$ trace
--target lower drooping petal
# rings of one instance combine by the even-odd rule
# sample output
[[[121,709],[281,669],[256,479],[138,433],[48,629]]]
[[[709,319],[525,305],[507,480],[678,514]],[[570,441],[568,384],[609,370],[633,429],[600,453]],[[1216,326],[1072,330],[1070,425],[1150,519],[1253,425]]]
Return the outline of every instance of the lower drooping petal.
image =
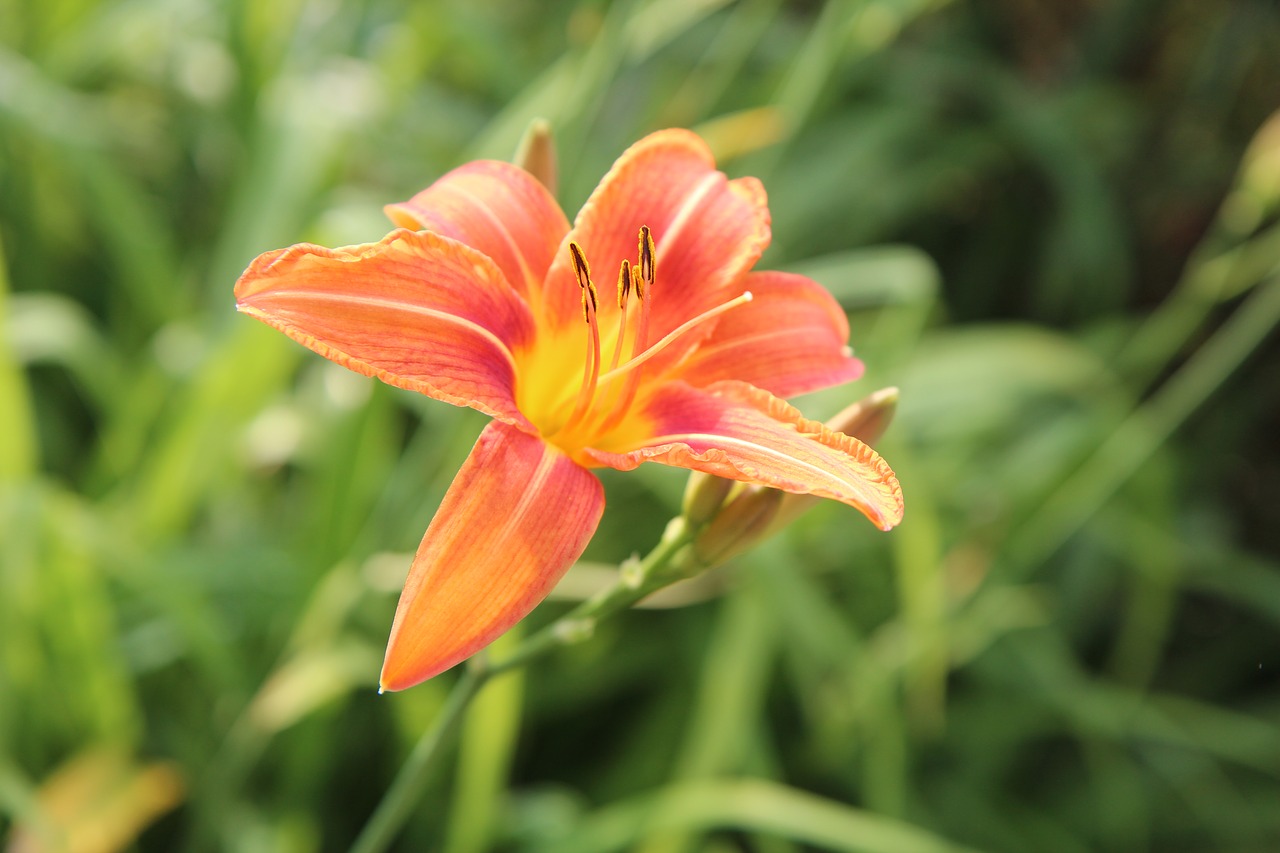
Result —
[[[449,489],[416,554],[397,608],[380,680],[383,689],[400,690],[422,682],[481,650],[537,606],[584,549],[596,528],[604,506],[603,490],[598,478],[540,439],[496,421],[485,429]]]
[[[672,375],[698,387],[724,380],[744,381],[784,399],[857,379],[863,372],[863,364],[848,353],[848,320],[837,302],[822,286],[801,275],[779,272],[755,272],[747,276],[747,288],[753,295],[753,300],[726,313],[717,320],[714,331]]]
[[[795,408],[764,391],[741,382],[721,382],[702,390],[677,381],[655,391],[645,405],[645,414],[654,425],[653,436],[641,446],[614,451],[586,450],[588,456],[601,464],[627,471],[648,460],[799,494],[809,494],[841,501],[858,509],[885,531],[902,521],[903,507],[901,488],[891,468],[874,450],[856,439],[804,418]]]
[[[515,365],[512,350],[531,340],[535,330],[529,309],[489,258],[470,248],[432,233],[397,230],[378,243],[332,250],[306,243],[262,255],[251,264],[235,286],[237,308],[274,327],[322,355],[353,370],[456,405],[469,406],[496,418],[531,429],[515,403]]]

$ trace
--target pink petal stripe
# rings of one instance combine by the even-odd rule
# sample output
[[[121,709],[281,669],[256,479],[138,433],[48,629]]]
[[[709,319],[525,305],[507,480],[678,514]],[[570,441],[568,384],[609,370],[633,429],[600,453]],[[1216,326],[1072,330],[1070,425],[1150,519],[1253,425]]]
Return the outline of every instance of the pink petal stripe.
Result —
[[[604,506],[603,488],[595,476],[540,439],[495,421],[484,430],[446,495],[417,551],[396,611],[380,682],[384,690],[402,690],[432,677],[482,649],[531,611],[582,553],[597,526]]]
[[[490,257],[513,287],[528,301],[537,301],[545,275],[569,227],[568,221],[555,200],[541,183],[519,167],[499,161],[475,161],[453,170],[406,202],[386,206],[386,212],[397,225],[417,230],[426,229],[459,241]]]
[[[803,418],[797,410],[768,393],[744,383],[722,382],[702,390],[677,381],[655,391],[645,410],[656,425],[655,434],[641,446],[612,452],[589,450],[585,453],[601,464],[627,471],[648,460],[792,492],[834,499],[856,507],[885,531],[902,521],[903,507],[901,488],[889,465],[872,449],[856,439]]]
[[[238,308],[276,328],[329,359],[365,375],[457,405],[468,406],[532,431],[514,402],[515,368],[511,350],[531,340],[535,329],[530,311],[487,257],[463,245],[430,233],[396,230],[378,243],[331,250],[305,243],[259,256],[242,276],[235,287]]]
[[[848,353],[848,322],[843,310],[823,287],[803,276],[779,272],[754,272],[748,276],[746,285],[754,297],[751,302],[727,312],[717,322],[711,336],[671,375],[698,387],[723,380],[741,380],[784,399],[857,379],[863,372],[863,364]]]
[[[717,170],[707,144],[688,130],[659,131],[634,144],[620,157],[581,210],[569,238],[581,244],[598,283],[610,293],[622,259],[637,260],[637,235],[642,224],[650,227],[657,246],[657,283],[654,289],[651,337],[654,341],[691,318],[742,293],[741,277],[751,268],[770,240],[769,218],[764,190],[756,179],[729,180]],[[557,254],[548,277],[548,300],[555,300],[550,316],[559,323],[574,322],[579,312],[578,294],[567,252]],[[611,328],[616,310],[613,300],[604,299],[600,311],[601,328]]]

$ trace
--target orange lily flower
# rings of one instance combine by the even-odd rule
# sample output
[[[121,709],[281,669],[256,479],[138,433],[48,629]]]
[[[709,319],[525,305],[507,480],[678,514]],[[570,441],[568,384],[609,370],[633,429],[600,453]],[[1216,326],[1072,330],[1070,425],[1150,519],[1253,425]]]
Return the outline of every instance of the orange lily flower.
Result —
[[[331,250],[306,243],[264,254],[252,263],[236,284],[237,307],[350,370],[493,417],[450,487],[416,554],[394,617],[380,683],[392,691],[415,685],[475,654],[533,609],[586,548],[604,508],[602,485],[589,469],[606,466],[625,471],[652,461],[853,505],[886,531],[901,520],[903,507],[899,483],[884,460],[862,442],[811,421],[780,399],[855,379],[863,370],[847,346],[847,319],[830,294],[802,275],[751,271],[771,236],[764,189],[753,177],[730,180],[717,170],[707,145],[692,132],[671,129],[648,136],[622,154],[571,225],[549,192],[531,175],[511,164],[480,160],[455,169],[407,202],[386,208],[398,228],[377,243]],[[592,264],[618,267],[617,293],[599,294]]]

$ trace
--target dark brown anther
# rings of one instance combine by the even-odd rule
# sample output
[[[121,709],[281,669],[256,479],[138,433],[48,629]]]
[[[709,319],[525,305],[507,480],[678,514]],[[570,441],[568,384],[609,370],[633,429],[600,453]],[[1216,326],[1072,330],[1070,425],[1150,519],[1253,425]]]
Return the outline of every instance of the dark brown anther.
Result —
[[[580,247],[572,241],[569,246],[572,261],[577,279],[582,292],[582,300],[584,321],[590,323],[591,314],[597,310],[597,298],[595,288],[590,279],[589,265]]]
[[[631,280],[632,276],[630,262],[626,259],[622,260],[618,279],[617,302],[619,308],[622,309],[626,307],[631,288]]]
[[[638,265],[640,273],[640,277],[646,288],[653,285],[656,275],[656,248],[650,230],[648,226],[642,226],[639,233],[638,246]],[[638,296],[643,297],[645,292],[638,290]]]

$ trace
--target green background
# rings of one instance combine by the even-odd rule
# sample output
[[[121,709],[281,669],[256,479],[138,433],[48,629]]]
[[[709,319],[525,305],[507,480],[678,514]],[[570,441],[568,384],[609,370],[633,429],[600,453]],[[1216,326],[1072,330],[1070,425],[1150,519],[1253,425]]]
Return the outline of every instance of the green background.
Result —
[[[798,402],[819,419],[880,386],[901,387],[899,415],[878,447],[902,477],[907,521],[883,535],[845,506],[823,506],[710,581],[711,598],[607,620],[591,639],[491,684],[426,782],[396,850],[800,852],[806,850],[1262,851],[1280,849],[1280,354],[1280,119],[1258,133],[1280,102],[1280,8],[1269,0],[931,0],[538,2],[366,0],[0,0],[0,831],[42,850],[343,851],[354,839],[457,676],[379,698],[375,680],[405,563],[484,419],[347,373],[233,310],[232,283],[256,253],[305,240],[332,246],[376,240],[389,228],[380,211],[476,156],[510,158],[531,118],[548,119],[560,148],[560,201],[571,215],[625,146],[660,126],[691,126],[707,136],[728,174],[760,176],[769,192],[775,241],[760,266],[808,272],[848,307],[864,380]],[[610,506],[586,557],[607,564],[650,549],[679,503],[684,473],[648,466],[605,479]],[[87,779],[100,756],[108,777],[64,819],[46,815],[51,779]],[[118,828],[100,849],[67,834],[71,824]],[[553,600],[529,618],[542,625],[567,607]]]

